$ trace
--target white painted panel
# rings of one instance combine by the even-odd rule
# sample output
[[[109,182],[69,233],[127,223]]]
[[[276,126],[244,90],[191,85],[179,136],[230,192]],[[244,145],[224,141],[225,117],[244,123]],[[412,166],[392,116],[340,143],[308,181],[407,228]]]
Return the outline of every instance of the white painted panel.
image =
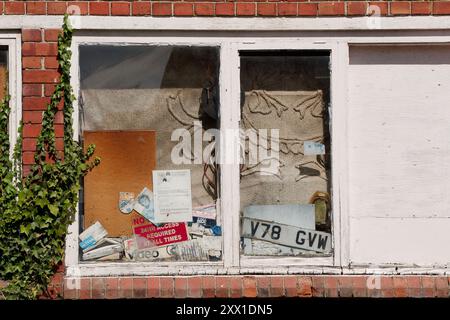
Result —
[[[428,267],[442,265],[450,265],[450,219],[446,218],[366,218],[358,219],[352,218],[350,222],[350,226],[352,234],[352,240],[350,246],[352,264],[372,264],[376,265],[387,264],[403,264]]]
[[[356,46],[350,48],[350,60],[348,82],[349,185],[350,231],[350,260],[354,263],[402,263],[422,265],[444,264],[450,262],[450,218],[450,141],[450,45],[432,46],[392,46]]]
[[[398,46],[384,46],[380,47],[354,47],[350,49],[349,88],[349,123],[350,195],[351,215],[355,216],[416,217],[450,217],[450,46]]]

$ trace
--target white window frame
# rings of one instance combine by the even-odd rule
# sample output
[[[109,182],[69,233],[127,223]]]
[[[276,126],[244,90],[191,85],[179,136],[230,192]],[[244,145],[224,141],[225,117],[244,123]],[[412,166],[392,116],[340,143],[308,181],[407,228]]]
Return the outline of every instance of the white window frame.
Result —
[[[234,269],[236,273],[242,268],[266,268],[276,266],[294,267],[299,266],[331,267],[340,265],[340,207],[338,199],[333,198],[332,230],[333,246],[333,255],[325,257],[289,257],[285,256],[269,257],[262,256],[254,257],[242,255],[239,250],[240,236],[239,175],[239,164],[230,165],[224,164],[221,168],[221,192],[218,205],[223,224],[223,260],[216,262],[80,262],[78,244],[79,218],[77,214],[74,222],[69,228],[69,233],[66,244],[66,266],[78,266],[83,269],[102,274],[107,270],[121,272],[125,269],[133,273],[143,270],[148,273],[182,273],[187,272],[200,273],[204,272],[209,273],[229,272]],[[338,68],[340,58],[337,54],[338,42],[273,38],[275,39],[254,38],[251,42],[245,38],[237,38],[159,37],[146,36],[138,37],[111,37],[85,36],[74,36],[72,44],[72,83],[76,96],[80,91],[79,74],[79,45],[149,45],[156,46],[161,45],[184,46],[215,46],[220,48],[220,74],[219,72],[221,128],[238,129],[240,118],[240,95],[239,50],[276,50],[280,49],[299,50],[330,50],[331,69]],[[334,107],[339,98],[338,90],[333,90],[339,86],[336,72],[331,71],[331,100]],[[338,158],[332,157],[332,186],[333,194],[339,194],[338,176],[334,174],[336,165],[339,165]],[[74,138],[78,140],[79,130],[79,106],[75,100],[74,111]],[[332,125],[332,133],[333,141],[341,131],[338,126]],[[332,155],[337,147],[333,142]]]
[[[6,46],[8,51],[8,86],[10,98],[9,104],[10,104],[9,126],[10,156],[12,157],[15,145],[18,138],[18,130],[22,117],[22,95],[21,50],[21,35],[17,33],[0,33],[0,46]],[[4,90],[1,87],[0,90]]]
[[[352,273],[397,273],[394,269],[384,269],[379,266],[350,268],[349,219],[348,215],[349,199],[347,128],[347,71],[349,60],[349,46],[353,44],[402,44],[450,43],[450,35],[442,29],[450,30],[449,20],[437,18],[423,19],[415,17],[411,19],[400,19],[380,18],[384,21],[379,34],[367,33],[351,33],[349,29],[367,30],[365,19],[314,19],[312,26],[301,19],[293,20],[287,19],[284,24],[276,25],[274,19],[250,19],[238,18],[226,21],[219,18],[203,19],[147,19],[132,18],[125,20],[115,17],[105,18],[100,20],[81,17],[82,28],[99,31],[79,31],[75,33],[72,44],[72,84],[77,94],[79,89],[78,45],[83,44],[120,44],[175,45],[220,46],[220,85],[221,124],[232,128],[236,126],[240,116],[238,109],[240,96],[239,65],[238,49],[280,49],[331,50],[332,155],[332,186],[333,222],[332,229],[334,256],[330,257],[305,258],[299,257],[247,257],[240,255],[239,248],[240,235],[239,222],[238,168],[222,165],[221,200],[217,203],[222,213],[224,243],[223,260],[219,262],[80,262],[78,254],[78,237],[79,223],[78,216],[70,227],[67,239],[65,263],[68,277],[90,276],[171,275],[235,274],[248,274],[327,273],[331,274]],[[79,127],[77,102],[75,102],[74,123],[74,138],[78,138]],[[229,30],[242,31],[239,36],[224,36],[223,32]],[[134,30],[131,35],[123,31],[108,31],[119,28],[114,22],[118,22],[122,30]],[[257,31],[252,32],[249,19],[254,21]],[[391,29],[399,29],[401,33],[391,34]],[[345,30],[334,35],[330,30]],[[200,32],[210,28],[218,32]],[[313,30],[321,30],[320,33],[308,33]],[[261,31],[271,31],[262,35]],[[222,108],[228,104],[232,108]],[[419,29],[429,29],[422,31],[413,31]],[[421,20],[425,24],[416,24]],[[412,272],[424,272],[418,269]]]

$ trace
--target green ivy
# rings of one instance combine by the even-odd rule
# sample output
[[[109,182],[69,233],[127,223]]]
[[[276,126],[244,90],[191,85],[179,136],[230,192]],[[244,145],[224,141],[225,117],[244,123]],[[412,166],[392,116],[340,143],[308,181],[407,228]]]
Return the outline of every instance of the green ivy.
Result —
[[[8,283],[5,289],[0,289],[0,299],[2,295],[8,299],[34,299],[45,292],[58,266],[63,261],[66,234],[69,226],[73,220],[77,210],[80,182],[83,176],[100,163],[100,158],[90,161],[96,147],[90,144],[85,153],[78,142],[73,139],[73,125],[72,120],[74,95],[70,83],[71,47],[72,31],[66,14],[62,30],[58,38],[58,56],[60,80],[43,115],[42,128],[37,140],[35,162],[26,178],[21,175],[22,124],[19,129],[19,138],[11,156],[8,129],[10,108],[8,95],[0,104],[0,279]],[[54,123],[56,111],[63,103],[64,123],[64,154],[56,151]]]

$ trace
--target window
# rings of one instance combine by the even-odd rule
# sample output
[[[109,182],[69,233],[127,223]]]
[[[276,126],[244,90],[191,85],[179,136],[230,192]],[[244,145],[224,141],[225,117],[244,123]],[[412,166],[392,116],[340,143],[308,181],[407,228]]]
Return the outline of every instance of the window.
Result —
[[[336,45],[309,42],[260,40],[253,43],[226,38],[173,38],[169,37],[107,38],[80,36],[74,38],[74,56],[78,64],[73,65],[74,86],[79,96],[75,125],[82,145],[96,144],[96,154],[103,162],[84,179],[77,222],[70,228],[76,236],[69,236],[67,263],[91,274],[105,274],[108,269],[98,269],[99,264],[116,273],[128,274],[134,270],[147,270],[151,273],[183,272],[185,268],[214,273],[223,268],[244,268],[307,265],[333,265],[335,261],[337,222],[332,173],[331,108],[333,99],[331,67],[336,58]]]
[[[212,159],[214,155],[214,134],[219,124],[219,100],[218,91],[219,51],[218,47],[170,46],[140,46],[86,45],[80,47],[81,122],[80,133],[85,146],[96,144],[96,155],[102,157],[102,164],[84,179],[83,199],[80,207],[83,231],[80,235],[81,259],[85,261],[111,260],[119,261],[219,261],[222,257],[221,217],[215,205],[220,191],[218,181],[219,168]]]
[[[331,202],[329,182],[331,178],[330,145],[328,105],[330,101],[330,51],[240,51],[241,104],[241,126],[244,136],[242,163],[240,173],[241,225],[241,254],[253,256],[301,256],[326,255],[331,253]]]

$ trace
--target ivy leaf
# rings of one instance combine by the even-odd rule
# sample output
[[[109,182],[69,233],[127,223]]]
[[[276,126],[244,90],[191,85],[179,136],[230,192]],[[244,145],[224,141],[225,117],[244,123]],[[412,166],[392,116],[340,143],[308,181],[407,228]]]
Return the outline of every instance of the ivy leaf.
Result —
[[[28,237],[29,233],[29,228],[31,227],[22,225],[20,227],[20,232],[26,234]]]
[[[49,203],[48,207],[52,215],[53,214],[54,216],[58,215],[59,211],[59,210],[58,206],[50,204]]]

